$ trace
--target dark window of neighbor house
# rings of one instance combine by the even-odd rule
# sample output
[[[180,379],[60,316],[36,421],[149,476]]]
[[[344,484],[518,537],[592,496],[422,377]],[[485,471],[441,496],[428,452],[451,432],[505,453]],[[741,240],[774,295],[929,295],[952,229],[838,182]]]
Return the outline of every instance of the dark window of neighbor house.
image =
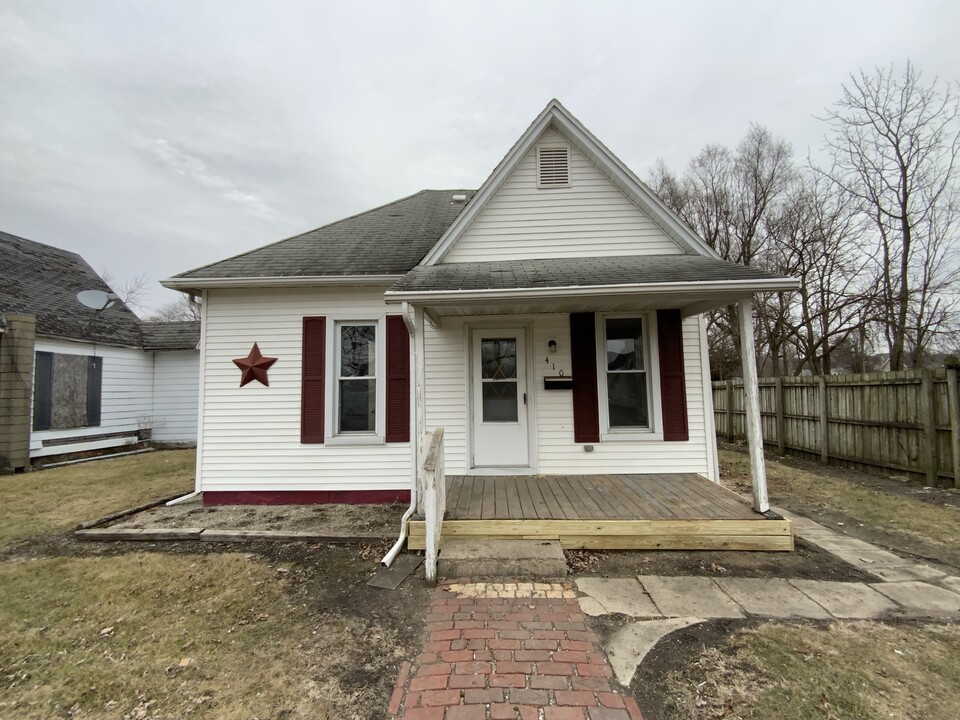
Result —
[[[36,352],[35,368],[33,429],[37,431],[99,426],[101,422],[101,406],[103,358],[44,352]]]
[[[643,322],[641,317],[625,318],[607,318],[605,323],[607,396],[609,413],[610,428],[649,427],[649,419],[647,385],[648,380],[645,360]]]

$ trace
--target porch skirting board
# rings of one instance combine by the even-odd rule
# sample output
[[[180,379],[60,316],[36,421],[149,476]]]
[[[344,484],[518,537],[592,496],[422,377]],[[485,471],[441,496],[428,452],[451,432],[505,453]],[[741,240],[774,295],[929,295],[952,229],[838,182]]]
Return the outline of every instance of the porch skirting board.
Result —
[[[348,490],[326,491],[203,491],[203,506],[230,505],[281,505],[304,504],[375,504],[410,503],[410,490]]]
[[[452,537],[470,537],[480,539],[557,539],[564,549],[629,550],[727,550],[792,551],[794,547],[792,525],[789,520],[692,520],[609,520],[605,521],[575,520],[444,520],[440,539]],[[425,522],[412,520],[409,525],[408,545],[411,550],[425,549]]]

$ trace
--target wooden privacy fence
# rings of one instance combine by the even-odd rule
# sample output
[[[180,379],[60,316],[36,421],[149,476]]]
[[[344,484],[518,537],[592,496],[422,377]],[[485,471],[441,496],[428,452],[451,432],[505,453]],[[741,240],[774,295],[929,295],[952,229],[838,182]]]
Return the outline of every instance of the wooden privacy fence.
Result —
[[[794,376],[759,379],[761,420],[765,445],[783,455],[791,454],[875,472],[895,472],[920,477],[929,485],[957,485],[960,478],[960,397],[958,393],[958,368],[828,376]],[[733,441],[746,437],[743,383],[740,379],[711,383],[717,436]]]

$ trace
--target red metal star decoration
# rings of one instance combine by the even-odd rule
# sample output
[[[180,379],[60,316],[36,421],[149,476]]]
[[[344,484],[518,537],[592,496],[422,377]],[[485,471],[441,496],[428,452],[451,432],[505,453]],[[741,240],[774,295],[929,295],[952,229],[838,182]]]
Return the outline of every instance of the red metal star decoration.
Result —
[[[261,353],[257,343],[255,342],[248,356],[244,358],[233,359],[233,363],[242,370],[240,388],[256,379],[265,386],[269,386],[267,372],[268,368],[276,362],[277,358],[273,357],[264,357]]]

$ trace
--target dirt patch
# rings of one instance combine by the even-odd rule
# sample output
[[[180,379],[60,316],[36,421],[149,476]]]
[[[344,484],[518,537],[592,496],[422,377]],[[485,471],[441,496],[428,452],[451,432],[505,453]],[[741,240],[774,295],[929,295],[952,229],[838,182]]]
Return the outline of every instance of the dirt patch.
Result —
[[[261,643],[278,643],[272,656],[249,655],[252,666],[259,667],[268,660],[291,674],[287,685],[275,682],[267,674],[260,683],[270,710],[259,717],[363,719],[384,718],[400,662],[418,653],[429,592],[421,577],[410,578],[394,592],[365,585],[378,570],[378,561],[387,548],[388,542],[354,545],[255,542],[245,545],[239,554],[235,545],[206,542],[120,543],[80,542],[63,533],[33,539],[3,551],[4,565],[37,568],[52,561],[95,562],[116,558],[97,571],[108,575],[111,588],[119,593],[140,587],[118,570],[132,559],[144,558],[144,574],[155,558],[182,587],[140,590],[142,599],[162,590],[172,603],[187,603],[164,622],[176,623],[179,616],[199,610],[188,602],[195,585],[207,588],[207,595],[223,599],[212,606],[211,627],[219,632],[217,643],[208,644],[204,661],[225,669],[234,665],[241,680],[246,649],[234,633],[227,633],[230,618],[250,580],[263,590],[279,586],[286,612],[276,603],[267,614],[283,626],[262,638]],[[87,706],[83,717],[123,717],[125,712],[145,711],[141,718],[153,720],[184,717],[183,697],[203,698],[205,687],[190,685],[187,695],[181,686],[189,669],[155,685],[160,694],[146,699],[150,707],[109,707]],[[190,717],[206,718],[251,717],[254,710],[227,709],[230,693],[224,693],[190,707]],[[148,684],[122,674],[123,666],[113,668],[123,677],[110,680],[116,696],[137,699],[135,686]],[[262,569],[248,576],[221,564],[221,558],[246,559]],[[31,616],[31,606],[19,609],[21,621],[40,628],[51,623]],[[79,699],[67,691],[50,701],[67,710]],[[19,708],[16,717],[52,717],[48,705],[32,714]],[[74,609],[66,597],[68,619],[87,613],[85,603]],[[9,702],[17,689],[0,689],[0,701]],[[227,572],[200,573],[206,562]],[[253,610],[266,601],[258,595],[247,603]],[[72,644],[64,649],[70,658],[77,648]],[[304,691],[311,697],[308,706],[302,701]],[[142,653],[150,643],[137,645]],[[181,655],[191,656],[189,647]],[[307,706],[312,714],[302,715]]]
[[[197,527],[220,530],[269,530],[299,532],[313,532],[326,535],[373,534],[385,537],[395,536],[399,533],[400,519],[407,507],[403,504],[360,505],[356,504],[292,505],[229,505],[204,507],[199,497],[170,507],[163,505],[126,517],[108,525],[112,528],[144,529]]]
[[[696,551],[595,551],[565,550],[569,572],[573,575],[617,577],[640,575],[765,578],[775,577],[825,580],[874,582],[874,578],[813,545],[797,538],[794,552]]]

